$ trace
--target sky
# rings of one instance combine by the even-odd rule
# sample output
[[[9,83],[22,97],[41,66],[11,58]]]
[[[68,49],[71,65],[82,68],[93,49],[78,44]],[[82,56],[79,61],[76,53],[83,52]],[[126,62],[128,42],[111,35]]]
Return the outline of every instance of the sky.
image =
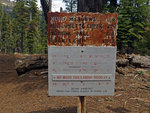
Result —
[[[65,4],[61,1],[63,0],[52,0],[52,12],[59,12],[60,11],[60,7],[64,8],[62,9],[65,10]],[[38,1],[38,6],[41,10],[41,7],[40,0],[36,0]],[[12,0],[10,1],[15,1],[13,0]]]

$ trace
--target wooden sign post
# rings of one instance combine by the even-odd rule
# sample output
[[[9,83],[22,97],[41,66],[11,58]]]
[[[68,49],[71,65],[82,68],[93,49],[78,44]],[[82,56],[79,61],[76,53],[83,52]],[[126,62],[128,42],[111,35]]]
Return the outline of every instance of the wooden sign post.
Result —
[[[86,113],[86,97],[84,96],[80,96],[78,99],[77,113]]]
[[[116,46],[117,24],[118,20],[117,19],[118,15],[116,13],[112,14],[108,13],[109,14],[91,13],[67,13],[49,12],[48,15],[48,60],[49,58],[48,65],[49,75],[48,79],[49,87],[49,96],[79,96],[78,105],[78,110],[77,108],[78,113],[86,113],[86,96],[106,96],[114,94],[115,76],[116,51]]]

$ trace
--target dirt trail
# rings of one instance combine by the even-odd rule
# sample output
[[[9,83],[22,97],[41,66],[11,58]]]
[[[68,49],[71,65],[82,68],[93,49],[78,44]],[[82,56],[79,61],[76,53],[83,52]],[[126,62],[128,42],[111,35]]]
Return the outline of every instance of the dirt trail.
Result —
[[[77,97],[48,97],[47,92],[48,87],[47,84],[47,74],[38,76],[34,74],[36,72],[34,71],[39,71],[41,70],[33,70],[29,72],[22,76],[18,77],[16,72],[14,68],[14,64],[15,58],[13,55],[4,55],[0,54],[0,113],[76,113],[77,99]],[[116,74],[116,83],[115,94],[114,96],[106,97],[87,97],[87,109],[88,113],[144,113],[150,113],[150,69],[135,69],[131,67],[126,67],[124,70],[126,71],[126,75],[121,75],[117,73]]]

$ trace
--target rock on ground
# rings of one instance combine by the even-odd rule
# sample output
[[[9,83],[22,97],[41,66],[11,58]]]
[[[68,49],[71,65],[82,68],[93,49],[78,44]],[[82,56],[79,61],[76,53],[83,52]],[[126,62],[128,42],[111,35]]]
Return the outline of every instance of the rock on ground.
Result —
[[[146,56],[134,55],[129,55],[130,63],[132,65],[136,67],[146,68],[150,68],[150,57]]]

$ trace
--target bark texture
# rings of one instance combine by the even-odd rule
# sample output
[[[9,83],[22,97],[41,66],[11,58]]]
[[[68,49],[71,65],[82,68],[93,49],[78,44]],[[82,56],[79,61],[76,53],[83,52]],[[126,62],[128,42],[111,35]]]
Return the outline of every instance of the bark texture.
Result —
[[[48,2],[47,4],[46,0],[40,0],[41,4],[44,14],[46,22],[47,24],[48,22],[47,14],[49,10]]]
[[[19,57],[17,57],[17,59],[15,63],[15,67],[18,74],[19,75],[21,75],[33,69],[46,68],[48,68],[48,59],[47,55],[39,55],[33,56],[35,55],[31,55],[27,56],[21,57],[23,56]]]
[[[102,12],[103,9],[105,4],[107,3],[107,0],[78,0],[78,6],[77,11],[80,12]]]

